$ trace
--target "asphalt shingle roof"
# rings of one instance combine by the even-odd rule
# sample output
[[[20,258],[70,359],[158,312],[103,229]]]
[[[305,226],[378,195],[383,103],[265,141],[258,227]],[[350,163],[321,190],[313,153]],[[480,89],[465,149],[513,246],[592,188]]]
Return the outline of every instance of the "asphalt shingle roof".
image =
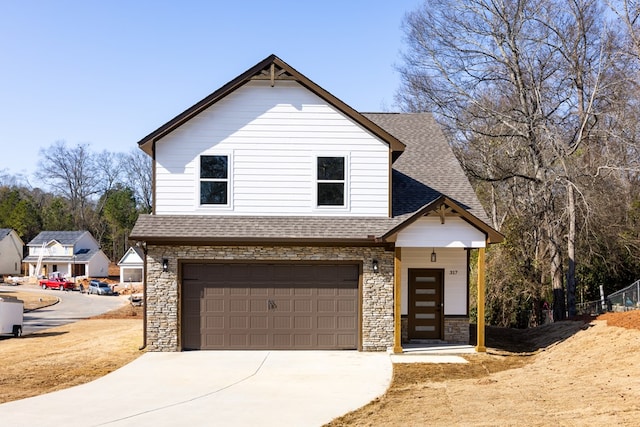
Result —
[[[71,255],[62,255],[44,256],[43,259],[47,262],[69,262],[73,261],[77,263],[82,263],[89,262],[101,249],[93,249],[86,252],[76,253],[75,256]],[[29,255],[23,259],[23,262],[37,262],[40,256],[36,255]]]
[[[73,245],[88,231],[41,231],[34,239],[29,242],[28,246],[34,246],[32,245],[40,246],[44,243],[48,243],[54,240],[63,245]]]
[[[443,195],[455,201],[484,222],[488,222],[487,216],[466,176],[435,119],[430,113],[364,113],[365,116],[406,144],[405,151],[393,165],[392,179],[393,183],[393,216],[397,217],[415,212],[425,205]]]
[[[231,216],[174,215],[141,215],[129,237],[134,240],[195,241],[217,240],[249,242],[255,240],[272,240],[281,242],[301,240],[310,241],[352,241],[371,242],[399,223],[399,220],[390,218],[336,217]]]
[[[12,229],[8,228],[0,228],[0,240],[4,239],[10,233]]]

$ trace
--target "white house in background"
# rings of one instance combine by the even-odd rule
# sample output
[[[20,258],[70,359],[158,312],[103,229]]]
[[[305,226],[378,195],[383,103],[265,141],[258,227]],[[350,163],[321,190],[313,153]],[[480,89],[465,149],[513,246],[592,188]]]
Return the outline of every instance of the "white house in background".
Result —
[[[107,277],[110,262],[107,256],[102,252],[96,239],[87,231],[43,231],[27,244],[29,254],[22,262],[28,264],[28,271],[30,276],[49,276],[53,273],[57,273],[65,277]]]
[[[0,228],[0,275],[17,275],[21,273],[21,266],[24,248],[24,243],[15,230],[7,228]]]
[[[142,283],[144,271],[144,254],[141,248],[131,246],[117,264],[120,268],[120,283],[125,284],[137,284]]]

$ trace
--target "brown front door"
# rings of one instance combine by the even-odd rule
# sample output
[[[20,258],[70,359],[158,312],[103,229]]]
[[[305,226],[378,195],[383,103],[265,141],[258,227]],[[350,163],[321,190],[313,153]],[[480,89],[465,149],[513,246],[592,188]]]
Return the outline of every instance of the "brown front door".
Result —
[[[439,269],[409,269],[408,275],[409,283],[408,333],[410,339],[442,339],[443,325],[443,287],[444,271]]]

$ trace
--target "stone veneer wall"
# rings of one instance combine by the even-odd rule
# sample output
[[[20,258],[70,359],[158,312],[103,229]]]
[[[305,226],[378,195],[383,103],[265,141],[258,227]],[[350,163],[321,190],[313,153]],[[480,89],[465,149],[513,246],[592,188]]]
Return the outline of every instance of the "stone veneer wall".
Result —
[[[469,319],[468,317],[445,317],[444,324],[444,339],[447,343],[458,344],[470,344]]]
[[[147,294],[145,307],[147,316],[147,348],[151,351],[180,351],[180,309],[178,267],[179,261],[186,260],[221,261],[227,260],[242,261],[332,261],[362,263],[362,307],[361,322],[362,351],[384,351],[393,346],[394,323],[393,318],[393,252],[386,251],[380,247],[326,247],[276,246],[171,246],[149,245],[147,249]],[[373,273],[371,266],[374,259],[379,261],[379,273]],[[169,267],[167,272],[162,272],[162,259],[168,259]]]

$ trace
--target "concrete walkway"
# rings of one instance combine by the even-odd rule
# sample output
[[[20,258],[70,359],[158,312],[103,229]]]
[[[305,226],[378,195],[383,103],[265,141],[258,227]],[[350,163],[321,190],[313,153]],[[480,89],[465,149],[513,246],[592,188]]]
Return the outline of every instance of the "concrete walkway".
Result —
[[[90,383],[44,395],[0,405],[0,424],[10,426],[224,426],[319,426],[362,406],[384,393],[390,384],[392,373],[392,365],[389,354],[345,351],[199,351],[176,353],[147,353],[121,369]]]

